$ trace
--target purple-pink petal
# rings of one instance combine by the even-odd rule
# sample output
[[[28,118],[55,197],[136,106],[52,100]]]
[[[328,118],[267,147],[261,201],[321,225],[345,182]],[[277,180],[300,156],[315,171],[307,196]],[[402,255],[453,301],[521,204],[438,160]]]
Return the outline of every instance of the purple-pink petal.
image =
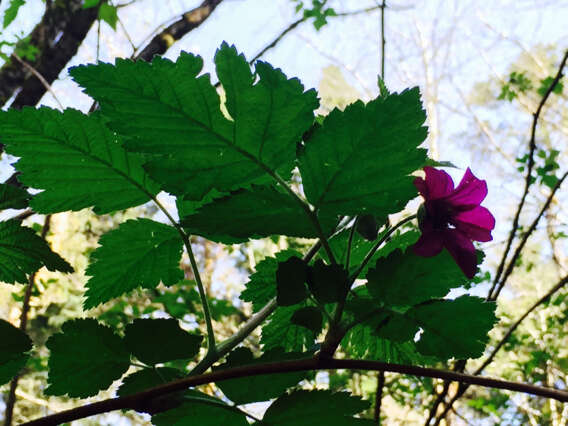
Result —
[[[424,229],[418,241],[414,244],[413,249],[414,253],[420,256],[425,257],[430,257],[435,256],[441,252],[443,248],[443,235],[439,232],[433,231],[424,231]]]
[[[451,204],[456,207],[478,206],[486,196],[488,191],[486,182],[475,177],[468,167],[458,187],[445,199]]]
[[[415,179],[414,183],[420,193],[425,199],[430,200],[441,198],[451,194],[454,189],[454,184],[452,178],[444,171],[436,169],[432,167],[427,166],[423,168],[426,174],[426,179],[418,178]]]
[[[463,233],[470,239],[476,241],[484,242],[492,240],[491,232],[495,226],[495,220],[493,216],[486,207],[478,206],[472,209],[460,212],[456,214],[452,217],[451,222],[455,227]]]
[[[468,237],[456,229],[448,229],[444,231],[444,245],[450,253],[460,268],[466,276],[466,277],[470,279],[474,277],[477,270],[477,259],[474,245],[468,238]]]

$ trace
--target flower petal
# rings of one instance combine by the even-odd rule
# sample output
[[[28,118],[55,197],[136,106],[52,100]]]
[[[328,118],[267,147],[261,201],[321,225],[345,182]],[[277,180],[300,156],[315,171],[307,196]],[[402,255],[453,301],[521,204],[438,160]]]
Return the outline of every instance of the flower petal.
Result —
[[[443,248],[443,234],[439,232],[431,230],[433,231],[423,231],[421,236],[417,242],[412,247],[415,254],[424,257],[431,257],[436,255],[440,253]]]
[[[478,206],[486,196],[488,191],[486,182],[475,177],[469,168],[468,168],[458,186],[453,193],[449,195],[446,199],[449,202],[455,207],[467,208],[467,206]]]
[[[444,171],[436,169],[432,167],[426,166],[424,170],[426,174],[426,179],[418,178],[414,179],[414,184],[422,196],[427,200],[437,199],[451,194],[454,189],[454,184],[452,178]]]
[[[491,232],[495,226],[495,220],[493,216],[486,207],[478,206],[473,209],[460,212],[453,216],[450,221],[458,230],[464,234],[471,240],[484,242],[492,240]]]
[[[450,253],[466,277],[470,279],[474,277],[477,270],[477,258],[474,245],[463,233],[456,229],[448,229],[444,231],[444,245]]]

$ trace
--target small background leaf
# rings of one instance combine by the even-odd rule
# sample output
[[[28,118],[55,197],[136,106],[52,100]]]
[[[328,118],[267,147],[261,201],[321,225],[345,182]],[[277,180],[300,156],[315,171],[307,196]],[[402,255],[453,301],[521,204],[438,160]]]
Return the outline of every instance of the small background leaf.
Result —
[[[28,206],[28,202],[31,197],[31,195],[25,190],[16,186],[8,184],[0,184],[0,210],[7,209],[23,209]]]

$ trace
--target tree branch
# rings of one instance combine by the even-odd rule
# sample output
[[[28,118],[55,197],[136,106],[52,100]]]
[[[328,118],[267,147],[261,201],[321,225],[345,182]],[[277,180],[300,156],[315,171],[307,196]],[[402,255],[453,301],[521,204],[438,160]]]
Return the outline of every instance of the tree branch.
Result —
[[[123,409],[143,410],[148,402],[157,397],[176,392],[185,390],[190,387],[237,378],[292,372],[342,369],[391,372],[426,377],[436,378],[493,388],[520,392],[554,399],[564,402],[568,402],[568,392],[555,389],[496,379],[463,374],[430,368],[372,361],[348,359],[325,359],[312,358],[306,359],[249,365],[216,371],[202,375],[192,376],[155,387],[145,391],[123,397],[109,399],[65,411],[23,424],[29,426],[40,426],[55,425],[107,412]]]
[[[512,227],[510,232],[509,237],[494,279],[493,284],[488,294],[488,300],[495,300],[499,293],[494,293],[500,280],[513,241],[519,226],[520,215],[523,208],[532,182],[532,172],[534,165],[534,153],[536,149],[536,130],[538,121],[542,110],[546,102],[563,75],[562,73],[568,59],[568,51],[567,49],[559,66],[556,76],[548,88],[541,100],[533,117],[529,142],[529,158],[523,193],[515,214]]]

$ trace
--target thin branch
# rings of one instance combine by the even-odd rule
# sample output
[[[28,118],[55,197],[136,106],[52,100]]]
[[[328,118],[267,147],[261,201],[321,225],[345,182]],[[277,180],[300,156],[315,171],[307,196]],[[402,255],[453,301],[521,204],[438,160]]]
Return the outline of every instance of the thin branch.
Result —
[[[386,42],[385,33],[385,16],[386,0],[383,0],[380,9],[381,9],[380,16],[381,22],[380,20],[381,36],[381,59],[380,57],[381,63],[381,79],[384,80],[385,78],[385,46]]]
[[[514,332],[525,319],[538,307],[549,300],[554,294],[568,284],[568,276],[565,276],[542,297],[527,309],[508,330],[488,356],[481,366],[476,369],[473,375],[479,375],[494,359],[496,355]],[[437,421],[433,424],[437,426],[452,408],[454,403],[467,391],[468,386],[461,383],[455,394],[447,404],[444,410],[437,418]]]
[[[20,318],[19,329],[25,333],[26,333],[31,299],[36,277],[36,271],[29,276],[29,277],[24,296]],[[11,381],[6,405],[4,426],[12,426],[13,412],[16,401],[16,393],[20,376],[18,373]],[[45,217],[40,239],[45,240],[50,228],[51,218],[51,214]]]
[[[359,221],[359,216],[357,216],[354,221],[349,234],[346,252],[345,267],[346,270],[349,271],[350,265],[350,259],[352,248],[353,239],[356,228]]]
[[[55,425],[88,417],[94,415],[124,409],[143,410],[149,401],[157,397],[184,390],[190,387],[237,378],[249,377],[261,375],[291,372],[329,370],[341,369],[390,372],[411,375],[421,377],[430,377],[493,388],[513,391],[555,399],[562,402],[568,402],[568,392],[556,389],[485,377],[476,376],[429,368],[374,361],[347,359],[325,359],[311,358],[307,359],[248,365],[215,371],[210,373],[188,377],[149,389],[145,391],[123,397],[109,399],[89,404],[25,423],[28,426],[40,426]]]
[[[496,300],[505,285],[508,278],[512,272],[516,265],[517,260],[519,257],[529,238],[537,227],[538,223],[549,207],[557,191],[563,182],[568,176],[568,172],[566,172],[556,183],[546,201],[542,207],[539,213],[533,221],[528,229],[524,234],[508,264],[506,271],[502,274],[502,278],[490,300]]]
[[[445,381],[441,392],[437,394],[436,399],[433,404],[429,411],[429,415],[427,419],[423,425],[428,426],[432,420],[436,417],[436,414],[441,403],[443,403],[448,393],[451,382]]]
[[[65,109],[64,108],[48,81],[42,76],[40,72],[36,70],[36,68],[31,65],[14,52],[13,52],[11,56],[16,59],[16,60],[33,74],[41,83],[47,91],[51,94],[61,110]]]
[[[506,247],[504,251],[494,279],[493,284],[488,294],[488,300],[495,300],[495,290],[501,278],[501,275],[505,267],[505,264],[518,229],[520,216],[522,210],[532,182],[532,172],[534,165],[534,153],[536,149],[536,130],[538,121],[542,110],[546,102],[563,75],[562,73],[568,59],[568,51],[567,49],[559,66],[558,71],[554,79],[541,99],[536,111],[533,115],[533,119],[531,129],[531,133],[529,141],[529,155],[524,190],[516,211]]]
[[[374,419],[375,423],[379,425],[381,424],[380,416],[385,380],[385,371],[379,371],[377,377],[377,385],[375,398]]]

